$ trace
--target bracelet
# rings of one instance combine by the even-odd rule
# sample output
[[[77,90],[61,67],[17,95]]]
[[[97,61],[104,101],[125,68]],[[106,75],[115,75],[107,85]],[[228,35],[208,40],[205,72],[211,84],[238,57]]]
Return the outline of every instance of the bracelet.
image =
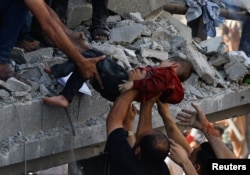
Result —
[[[127,137],[134,136],[135,135],[134,131],[125,131],[125,133]]]
[[[218,133],[215,132],[213,127],[211,123],[206,124],[208,125],[202,124],[201,130],[205,133],[204,134],[210,135],[210,134],[214,136],[219,137]]]

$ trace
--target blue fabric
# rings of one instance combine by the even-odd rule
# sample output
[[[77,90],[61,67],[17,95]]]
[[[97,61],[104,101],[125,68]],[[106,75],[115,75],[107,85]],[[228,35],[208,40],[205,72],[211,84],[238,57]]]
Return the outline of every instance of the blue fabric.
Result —
[[[217,27],[222,23],[223,23],[225,19],[219,16],[220,14],[220,7],[215,3],[209,0],[186,0],[186,2],[189,8],[188,9],[185,15],[188,22],[198,18],[202,15],[203,19],[204,26],[203,31],[208,35],[206,36],[214,37],[216,36],[216,32],[215,27]]]
[[[1,0],[0,3],[0,64],[4,64],[8,63],[9,59],[9,57],[13,48],[14,47],[18,36],[25,21],[25,18],[27,14],[28,10],[26,6],[23,1],[24,0]]]
[[[18,40],[20,40],[24,39],[28,41],[32,41],[34,40],[31,35],[31,33],[30,35],[31,29],[32,17],[31,13],[27,13],[26,18],[25,16],[25,21],[20,32]]]

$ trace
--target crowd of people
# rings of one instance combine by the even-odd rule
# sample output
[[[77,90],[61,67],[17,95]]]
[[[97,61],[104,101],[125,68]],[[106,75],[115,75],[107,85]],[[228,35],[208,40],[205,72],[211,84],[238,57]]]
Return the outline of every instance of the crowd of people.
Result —
[[[176,115],[177,123],[175,123],[169,109],[170,104],[176,104],[181,102],[184,96],[184,90],[182,86],[182,82],[189,78],[193,70],[190,62],[177,57],[166,59],[158,66],[153,66],[139,67],[127,72],[111,61],[106,64],[114,64],[117,71],[114,78],[112,73],[106,80],[100,76],[103,72],[107,72],[106,68],[101,66],[96,66],[97,63],[106,61],[110,59],[102,53],[91,49],[83,32],[75,32],[69,29],[62,21],[51,7],[43,0],[0,0],[0,79],[5,80],[13,76],[18,78],[18,76],[9,63],[9,57],[14,46],[25,46],[21,41],[24,39],[33,47],[23,47],[27,52],[37,48],[40,42],[29,37],[30,21],[31,16],[35,17],[43,32],[54,45],[60,49],[68,56],[69,60],[61,65],[56,65],[49,68],[45,68],[45,71],[57,78],[64,76],[71,72],[73,72],[68,82],[63,90],[58,96],[52,97],[44,97],[43,102],[48,105],[54,105],[63,107],[67,107],[84,81],[91,79],[92,83],[105,99],[113,101],[113,105],[107,117],[106,122],[107,140],[105,150],[108,159],[111,175],[124,174],[155,174],[159,175],[176,174],[175,170],[173,171],[166,162],[166,158],[170,158],[173,162],[181,167],[181,173],[188,175],[206,175],[208,171],[207,163],[208,159],[220,159],[231,158],[235,160],[236,156],[222,140],[221,135],[217,128],[212,125],[198,106],[192,103],[193,110],[184,109]],[[110,32],[105,22],[108,15],[107,6],[108,0],[92,0],[93,9],[92,24],[90,31],[93,40],[108,40],[110,37]],[[194,128],[205,136],[202,142],[198,143],[192,148],[190,143],[177,125]],[[165,133],[153,128],[152,123],[152,109],[155,104],[161,117],[165,127]],[[137,113],[132,101],[136,101],[140,103],[138,127],[134,133],[133,123]],[[107,89],[115,78],[117,80],[112,91],[113,95]],[[91,50],[92,54],[88,54]]]

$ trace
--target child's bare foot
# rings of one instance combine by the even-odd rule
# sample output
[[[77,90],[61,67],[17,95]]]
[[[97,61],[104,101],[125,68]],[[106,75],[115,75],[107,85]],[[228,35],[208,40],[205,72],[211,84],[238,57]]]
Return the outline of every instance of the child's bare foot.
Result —
[[[79,52],[83,52],[91,48],[84,33],[82,32],[72,32],[69,36],[71,40],[75,46],[78,50]]]
[[[48,73],[46,74],[51,74],[52,72],[50,68],[44,68],[44,72]]]
[[[66,108],[69,104],[68,100],[63,96],[61,95],[57,96],[49,97],[45,97],[42,99],[43,103],[48,105],[62,107]]]

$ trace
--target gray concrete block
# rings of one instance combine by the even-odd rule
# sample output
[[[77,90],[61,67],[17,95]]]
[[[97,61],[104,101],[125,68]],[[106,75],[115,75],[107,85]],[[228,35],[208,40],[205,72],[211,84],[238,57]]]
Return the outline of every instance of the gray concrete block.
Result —
[[[187,55],[188,54],[187,58],[192,62],[193,66],[193,67],[195,71],[205,82],[209,84],[213,84],[214,83],[215,73],[208,63],[204,56],[201,53],[194,49],[194,48],[195,47],[190,44],[187,45],[189,51],[188,51]]]
[[[141,52],[141,56],[144,57],[155,58],[161,61],[168,59],[168,52],[161,51],[157,50],[147,49],[142,49]]]
[[[146,30],[144,25],[135,23],[132,23],[134,24],[123,26],[117,27],[112,29],[111,32],[111,37],[110,42],[114,43],[118,43],[131,44],[135,39],[139,38],[142,34],[143,30]]]
[[[92,15],[92,4],[88,3],[87,0],[69,0],[68,8],[67,13],[67,22],[66,22],[68,27],[72,28],[76,26],[77,25],[81,24],[83,21],[87,21],[91,19]]]

